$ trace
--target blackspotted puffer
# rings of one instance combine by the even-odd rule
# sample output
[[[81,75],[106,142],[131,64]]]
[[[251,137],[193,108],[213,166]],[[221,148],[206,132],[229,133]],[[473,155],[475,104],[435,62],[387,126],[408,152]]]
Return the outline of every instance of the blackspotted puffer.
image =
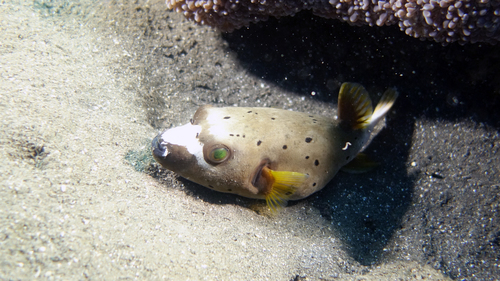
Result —
[[[161,132],[152,142],[152,153],[157,162],[187,179],[214,190],[252,198],[265,199],[270,209],[274,211],[286,204],[287,200],[295,200],[304,198],[322,189],[335,175],[341,168],[355,158],[369,139],[375,125],[384,117],[395,101],[398,95],[395,89],[388,89],[383,95],[377,106],[373,109],[371,99],[363,86],[353,83],[344,83],[341,87],[338,100],[338,118],[334,119],[316,115],[271,108],[249,107],[230,107],[218,108],[206,105],[199,108],[190,123]]]

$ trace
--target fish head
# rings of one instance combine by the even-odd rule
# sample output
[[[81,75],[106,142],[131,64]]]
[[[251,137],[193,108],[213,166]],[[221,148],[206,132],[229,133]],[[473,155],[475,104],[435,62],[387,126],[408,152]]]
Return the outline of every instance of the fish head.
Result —
[[[187,179],[217,191],[233,193],[252,198],[264,198],[264,195],[260,194],[259,187],[264,188],[265,178],[260,177],[260,172],[269,163],[264,158],[257,161],[244,161],[250,157],[251,152],[240,148],[243,135],[234,138],[228,137],[231,133],[227,123],[219,122],[220,116],[215,112],[208,112],[212,109],[217,109],[210,106],[202,106],[196,112],[190,123],[164,131],[154,138],[152,145],[152,152],[154,157],[159,164]]]

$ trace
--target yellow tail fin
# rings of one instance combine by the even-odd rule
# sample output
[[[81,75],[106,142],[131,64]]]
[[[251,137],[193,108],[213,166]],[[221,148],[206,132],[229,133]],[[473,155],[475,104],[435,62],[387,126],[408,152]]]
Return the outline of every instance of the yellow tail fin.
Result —
[[[339,92],[338,107],[338,117],[342,123],[353,129],[364,129],[371,125],[376,124],[388,111],[394,103],[398,95],[397,91],[392,88],[388,89],[384,94],[374,110],[373,111],[372,102],[368,93],[364,87],[359,84],[346,82],[342,84]]]
[[[398,92],[393,88],[388,88],[384,93],[382,97],[376,107],[369,121],[370,124],[375,124],[387,113],[394,103],[398,96]]]

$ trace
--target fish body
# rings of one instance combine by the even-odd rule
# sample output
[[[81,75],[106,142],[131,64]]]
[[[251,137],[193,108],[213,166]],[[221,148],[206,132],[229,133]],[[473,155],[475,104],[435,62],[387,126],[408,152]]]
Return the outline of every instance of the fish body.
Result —
[[[282,207],[287,200],[295,200],[304,198],[323,188],[335,175],[339,169],[354,159],[368,140],[375,125],[391,107],[398,95],[393,89],[387,90],[374,112],[368,94],[364,88],[358,84],[344,83],[339,94],[339,118],[335,119],[316,115],[271,108],[247,107],[230,107],[218,108],[210,106],[203,106],[198,109],[190,123],[182,126],[170,129],[160,134],[153,140],[152,147],[153,156],[164,167],[192,181],[217,191],[236,194],[250,198],[265,199],[272,210]]]

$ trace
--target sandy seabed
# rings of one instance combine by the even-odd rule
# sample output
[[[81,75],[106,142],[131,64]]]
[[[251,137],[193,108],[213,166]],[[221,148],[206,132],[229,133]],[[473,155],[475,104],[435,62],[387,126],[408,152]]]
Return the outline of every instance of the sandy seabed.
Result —
[[[258,80],[237,64],[233,55],[222,48],[221,37],[208,28],[195,26],[176,14],[166,11],[162,1],[142,1],[138,4],[119,1],[18,1],[4,1],[0,6],[0,197],[0,280],[29,280],[33,279],[64,280],[92,279],[97,280],[135,279],[194,280],[360,280],[411,280],[415,279],[444,280],[449,278],[421,260],[403,255],[386,259],[372,265],[364,265],[350,255],[344,243],[345,239],[319,211],[307,202],[300,202],[287,208],[276,217],[262,215],[248,207],[253,202],[223,194],[224,202],[210,202],[197,193],[199,189],[167,172],[160,180],[136,167],[149,158],[130,161],[131,154],[149,151],[149,143],[162,127],[186,123],[200,104],[212,102],[243,105],[282,106],[280,102],[272,103],[272,95],[289,107],[320,113],[331,112],[332,106],[309,100],[299,106],[304,100]],[[163,66],[150,61],[158,48],[169,48],[173,56],[192,57]],[[165,27],[170,27],[171,33],[151,34],[150,15],[165,15]],[[241,94],[224,92],[225,86],[212,81],[215,75],[220,82],[235,83]],[[193,36],[208,48],[191,55]],[[183,64],[191,65],[185,73]],[[163,99],[158,100],[158,92],[163,93]],[[214,54],[211,58],[203,57],[208,53]],[[182,92],[191,87],[191,93]],[[164,45],[158,46],[159,37]]]

